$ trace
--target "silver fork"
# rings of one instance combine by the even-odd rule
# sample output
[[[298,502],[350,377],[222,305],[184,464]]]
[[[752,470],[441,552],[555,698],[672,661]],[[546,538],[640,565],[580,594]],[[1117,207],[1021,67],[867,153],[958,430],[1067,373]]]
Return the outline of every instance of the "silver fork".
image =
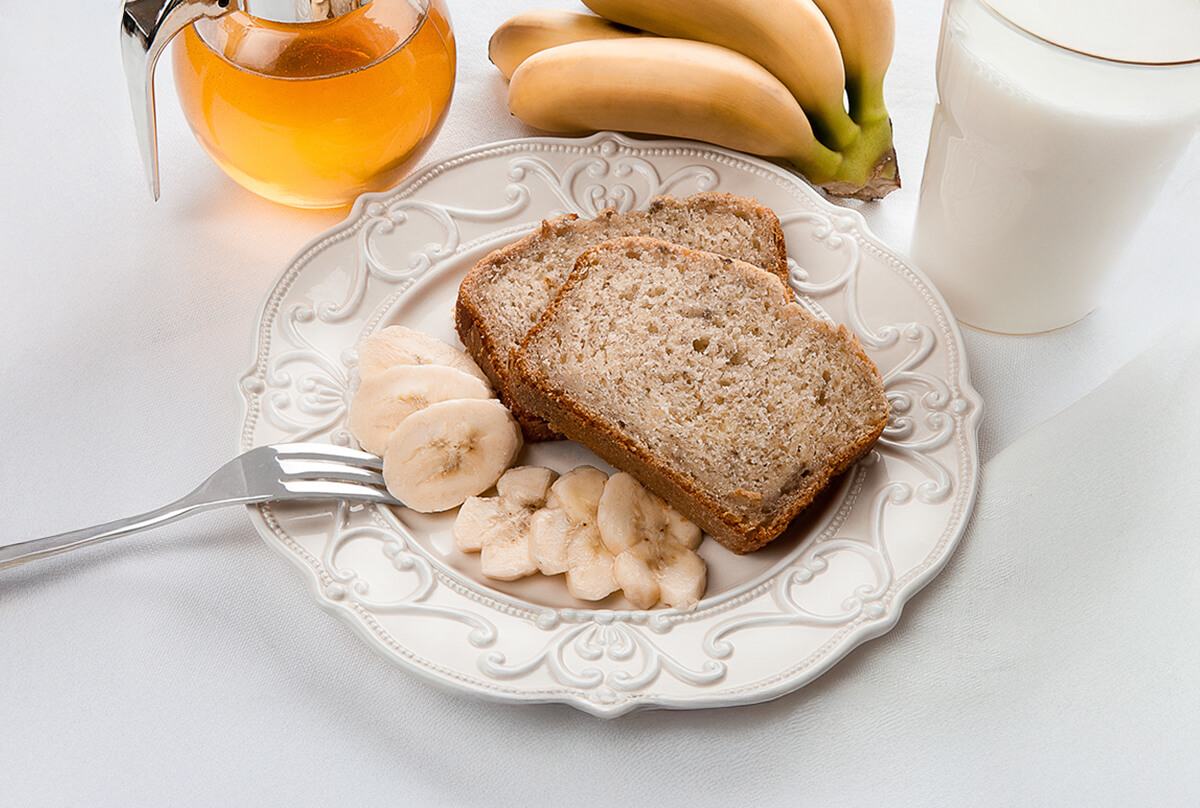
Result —
[[[325,444],[294,443],[257,447],[242,454],[222,466],[190,494],[164,507],[139,515],[69,532],[0,547],[0,568],[65,552],[69,550],[155,527],[201,511],[223,506],[283,500],[314,499],[339,499],[400,505],[386,490],[381,472],[382,462],[378,456]]]

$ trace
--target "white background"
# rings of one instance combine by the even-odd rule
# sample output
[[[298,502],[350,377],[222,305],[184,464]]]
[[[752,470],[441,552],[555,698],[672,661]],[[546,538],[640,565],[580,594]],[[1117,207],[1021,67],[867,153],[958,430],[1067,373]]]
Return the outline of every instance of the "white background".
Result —
[[[768,704],[715,711],[640,713],[605,723],[562,706],[510,707],[443,692],[389,665],[311,600],[298,573],[259,540],[243,510],[216,512],[94,549],[0,572],[0,805],[404,804],[408,805],[809,804],[1196,804],[1200,799],[1197,518],[1195,396],[1197,340],[1185,326],[1200,302],[1200,270],[1193,239],[1200,208],[1200,146],[1196,140],[1149,215],[1098,311],[1074,327],[1037,337],[1002,337],[965,329],[972,381],[987,402],[981,440],[986,475],[975,522],[947,570],[911,603],[895,631],[860,648],[812,686]],[[0,542],[19,541],[145,510],[180,496],[234,452],[241,419],[237,379],[249,365],[259,305],[295,252],[345,215],[284,209],[241,190],[206,159],[178,114],[166,59],[159,82],[162,200],[152,204],[143,180],[117,44],[117,2],[0,2],[0,492]],[[897,49],[887,86],[904,188],[881,202],[859,206],[876,234],[903,253],[908,249],[935,91],[933,70],[941,8],[933,0],[897,0]],[[425,163],[492,141],[533,133],[506,113],[503,80],[486,59],[486,38],[503,19],[535,2],[461,0],[450,5],[458,37],[459,77],[449,119]]]

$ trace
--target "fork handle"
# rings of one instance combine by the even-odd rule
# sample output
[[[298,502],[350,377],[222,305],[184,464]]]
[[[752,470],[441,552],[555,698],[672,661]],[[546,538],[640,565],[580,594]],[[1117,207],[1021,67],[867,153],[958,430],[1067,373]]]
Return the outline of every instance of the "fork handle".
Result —
[[[228,499],[209,501],[196,497],[196,491],[170,504],[149,512],[69,532],[7,545],[0,547],[0,569],[21,563],[62,553],[79,547],[99,543],[168,523],[202,510],[246,502],[248,499]]]

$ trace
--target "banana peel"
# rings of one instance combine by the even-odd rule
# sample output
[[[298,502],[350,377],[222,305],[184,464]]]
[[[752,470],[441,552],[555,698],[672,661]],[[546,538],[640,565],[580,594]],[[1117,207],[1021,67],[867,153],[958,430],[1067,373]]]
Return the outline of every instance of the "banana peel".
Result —
[[[812,184],[833,196],[867,201],[880,199],[900,187],[897,159],[892,140],[892,125],[882,99],[882,72],[876,81],[865,83],[861,75],[845,84],[851,103],[850,115],[841,112],[847,126],[840,129],[833,144],[826,129],[828,116],[798,106],[793,112],[808,117],[805,127],[786,110],[777,108],[773,115],[776,135],[791,127],[795,137],[782,137],[758,151],[745,138],[731,136],[728,131],[714,137],[695,117],[684,127],[676,116],[660,120],[630,120],[628,116],[614,116],[613,108],[629,109],[626,103],[594,109],[590,115],[563,120],[562,98],[554,99],[559,88],[552,86],[533,100],[526,99],[525,107],[552,107],[531,119],[514,108],[514,94],[510,91],[509,110],[530,125],[550,131],[595,131],[599,128],[624,129],[641,133],[692,138],[785,160]],[[489,56],[511,82],[519,65],[540,52],[600,39],[645,37],[646,54],[663,47],[666,40],[595,15],[541,10],[521,13],[500,26],[489,41]],[[595,71],[586,77],[589,84],[618,66],[610,62],[608,69]],[[618,82],[609,89],[615,94],[630,92]],[[630,59],[643,58],[632,49],[625,56]],[[754,126],[749,117],[743,122],[748,130]],[[576,96],[568,106],[573,107],[582,102]],[[601,61],[613,57],[592,54]],[[614,0],[622,8],[625,0]]]

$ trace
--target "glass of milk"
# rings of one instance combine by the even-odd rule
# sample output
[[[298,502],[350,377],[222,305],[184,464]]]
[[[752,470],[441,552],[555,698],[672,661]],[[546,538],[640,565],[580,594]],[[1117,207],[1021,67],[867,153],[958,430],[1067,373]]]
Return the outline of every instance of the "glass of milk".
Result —
[[[1095,309],[1106,277],[1121,261],[1124,250],[1168,174],[1200,126],[1200,0],[946,0],[937,63],[938,94],[913,239],[913,260],[931,277],[960,321],[980,328],[1005,333],[1035,333],[1069,325]]]

